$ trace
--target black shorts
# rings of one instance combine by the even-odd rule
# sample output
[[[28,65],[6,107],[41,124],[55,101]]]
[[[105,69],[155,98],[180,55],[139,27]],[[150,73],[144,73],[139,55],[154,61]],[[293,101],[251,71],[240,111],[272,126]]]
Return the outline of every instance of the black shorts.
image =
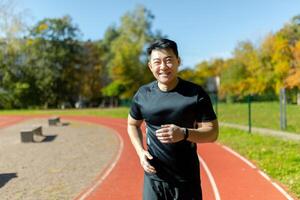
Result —
[[[155,180],[150,178],[146,175],[144,175],[144,183],[143,200],[202,200],[202,193],[200,181],[187,182],[175,184],[167,182]]]

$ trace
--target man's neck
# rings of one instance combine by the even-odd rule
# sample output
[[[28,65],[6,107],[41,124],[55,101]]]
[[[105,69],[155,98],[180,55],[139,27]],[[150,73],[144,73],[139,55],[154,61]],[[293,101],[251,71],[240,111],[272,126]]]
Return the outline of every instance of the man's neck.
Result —
[[[177,85],[179,81],[178,77],[176,77],[173,81],[168,84],[163,84],[159,82],[158,81],[158,86],[161,91],[166,92],[174,89]]]

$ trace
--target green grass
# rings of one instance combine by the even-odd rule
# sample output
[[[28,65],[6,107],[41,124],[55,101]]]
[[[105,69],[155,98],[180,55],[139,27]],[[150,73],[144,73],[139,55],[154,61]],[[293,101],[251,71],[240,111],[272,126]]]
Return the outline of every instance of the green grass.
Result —
[[[129,111],[128,107],[122,107],[118,108],[102,108],[82,109],[59,109],[39,110],[10,110],[0,111],[0,115],[27,115],[25,116],[31,115],[29,116],[36,115],[69,115],[90,116],[101,116],[106,117],[123,118],[127,118],[128,112]]]
[[[287,187],[289,191],[293,193],[300,199],[300,142],[286,141],[282,140],[268,136],[264,136],[256,134],[250,134],[244,131],[228,128],[222,127],[220,130],[219,142],[228,146],[238,152],[242,155],[250,160],[254,163],[263,171],[275,180],[276,180],[283,184]]]
[[[104,108],[82,109],[67,109],[63,110],[59,109],[55,110],[20,110],[0,111],[0,115],[32,115],[36,114],[59,115],[84,115],[103,116],[107,116],[121,118],[126,118],[128,113],[128,107],[123,107],[119,108],[110,108],[102,109]],[[280,108],[278,102],[265,102],[261,103],[255,102],[252,105],[252,126],[280,130]],[[219,103],[218,106],[218,119],[222,122],[235,123],[244,125],[248,125],[248,103],[237,103],[233,104]],[[300,106],[294,105],[287,105],[287,130],[285,131],[300,133]]]
[[[280,130],[280,107],[279,102],[265,102],[261,103],[255,102],[251,104],[252,109],[252,126],[257,127],[268,128],[278,130]],[[248,103],[237,103],[233,104],[219,103],[218,106],[218,115],[219,121],[231,123],[235,123],[244,125],[248,125]],[[287,105],[287,131],[300,133],[300,106],[294,105]]]

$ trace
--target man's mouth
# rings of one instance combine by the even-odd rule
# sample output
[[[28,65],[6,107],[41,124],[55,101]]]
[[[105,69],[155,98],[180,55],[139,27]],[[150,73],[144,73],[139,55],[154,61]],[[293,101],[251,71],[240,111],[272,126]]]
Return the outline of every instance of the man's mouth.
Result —
[[[163,73],[159,73],[159,76],[168,76],[172,73],[170,72],[165,73],[167,72],[165,72]]]

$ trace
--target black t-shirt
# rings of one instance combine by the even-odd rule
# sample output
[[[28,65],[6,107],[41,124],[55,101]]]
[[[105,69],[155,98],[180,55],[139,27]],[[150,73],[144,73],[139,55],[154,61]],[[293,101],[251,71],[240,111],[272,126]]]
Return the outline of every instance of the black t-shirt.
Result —
[[[180,79],[177,85],[173,90],[165,92],[159,89],[157,81],[152,82],[139,88],[139,89],[133,98],[130,113],[131,117],[137,120],[145,120],[146,126],[147,145],[149,153],[155,158],[149,162],[155,167],[157,174],[145,174],[156,180],[183,182],[181,181],[189,181],[195,179],[199,179],[199,163],[197,153],[197,148],[196,144],[188,141],[181,141],[169,144],[164,144],[159,141],[155,135],[155,131],[161,128],[161,125],[166,124],[174,124],[181,127],[191,128],[195,128],[195,122],[200,122],[211,121],[216,119],[209,96],[207,94],[199,85]]]

